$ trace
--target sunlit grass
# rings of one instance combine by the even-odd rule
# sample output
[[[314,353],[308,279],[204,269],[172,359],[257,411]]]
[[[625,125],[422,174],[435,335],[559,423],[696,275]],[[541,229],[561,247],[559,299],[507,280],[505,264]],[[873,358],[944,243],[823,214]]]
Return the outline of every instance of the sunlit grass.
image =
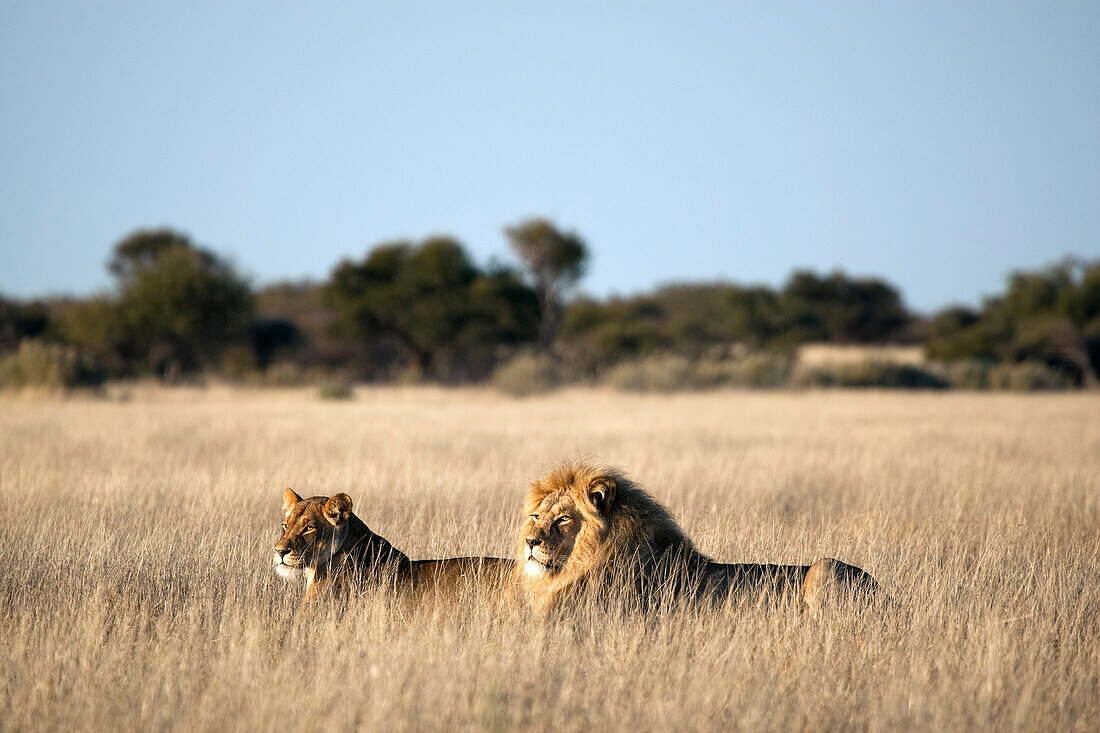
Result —
[[[314,391],[138,390],[124,403],[90,400],[0,400],[0,603],[5,621],[0,667],[0,728],[14,730],[468,728],[588,729],[1094,729],[1100,711],[1100,397],[1079,394],[1045,396],[867,393],[636,395],[580,390],[515,401],[484,390],[360,389],[353,401],[319,401]],[[739,606],[642,618],[584,609],[568,622],[540,623],[496,598],[409,610],[369,592],[348,608],[297,613],[301,590],[276,579],[267,563],[280,521],[281,490],[289,485],[304,494],[350,493],[364,522],[414,557],[508,553],[526,481],[551,461],[588,454],[622,466],[670,507],[702,550],[721,560],[803,563],[827,554],[862,566],[880,578],[900,608],[834,611],[814,622],[788,607]]]

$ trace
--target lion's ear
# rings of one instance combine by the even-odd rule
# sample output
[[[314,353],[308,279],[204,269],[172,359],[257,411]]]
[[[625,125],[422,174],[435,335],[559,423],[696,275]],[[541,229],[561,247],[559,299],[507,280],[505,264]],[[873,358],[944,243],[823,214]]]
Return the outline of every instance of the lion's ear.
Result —
[[[588,488],[589,494],[589,498],[599,511],[606,514],[613,502],[616,494],[616,484],[613,478],[609,477],[600,477],[591,481]]]
[[[286,488],[283,494],[284,513],[289,513],[292,508],[299,502],[302,501],[302,497],[295,493],[291,488]]]
[[[331,524],[337,527],[341,526],[348,521],[352,508],[352,500],[346,493],[338,493],[327,500],[322,510],[325,517]]]

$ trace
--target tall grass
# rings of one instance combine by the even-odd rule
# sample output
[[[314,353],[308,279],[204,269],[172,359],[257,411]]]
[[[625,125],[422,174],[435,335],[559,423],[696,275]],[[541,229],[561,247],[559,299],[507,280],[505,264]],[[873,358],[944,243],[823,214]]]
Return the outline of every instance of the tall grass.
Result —
[[[1090,730],[1100,714],[1100,397],[1080,395],[711,392],[666,396],[574,389],[516,402],[484,390],[417,388],[359,389],[354,401],[320,402],[313,391],[137,390],[127,403],[4,399],[0,404],[0,596],[5,625],[0,665],[0,729],[177,730],[530,729]],[[364,521],[414,557],[508,553],[525,481],[550,461],[583,453],[621,465],[671,507],[701,549],[720,559],[804,563],[825,553],[865,567],[887,587],[900,608],[838,609],[812,621],[789,606],[739,605],[642,617],[583,609],[567,622],[540,623],[495,597],[410,610],[369,592],[344,609],[324,606],[298,614],[301,589],[284,585],[268,567],[286,485],[306,494],[347,491]]]

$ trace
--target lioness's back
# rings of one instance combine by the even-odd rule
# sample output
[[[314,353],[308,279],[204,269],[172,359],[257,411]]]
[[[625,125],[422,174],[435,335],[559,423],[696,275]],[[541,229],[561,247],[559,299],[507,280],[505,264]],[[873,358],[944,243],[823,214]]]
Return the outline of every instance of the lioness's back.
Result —
[[[491,557],[461,557],[459,558],[435,559],[413,561],[410,571],[413,588],[420,593],[429,592],[451,596],[473,589],[482,594],[497,594],[504,589],[515,563],[510,559]]]

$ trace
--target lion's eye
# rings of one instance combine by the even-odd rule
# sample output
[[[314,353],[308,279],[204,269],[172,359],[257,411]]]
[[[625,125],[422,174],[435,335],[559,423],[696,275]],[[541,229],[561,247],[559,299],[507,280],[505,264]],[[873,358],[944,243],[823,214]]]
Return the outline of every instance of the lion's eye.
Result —
[[[538,520],[540,515],[536,513],[530,515],[530,518],[536,521]]]
[[[555,524],[559,526],[565,526],[571,522],[571,518],[567,516],[563,516],[556,520]]]
[[[303,530],[303,534],[308,534],[312,533],[316,530],[313,526],[309,526]]]
[[[286,531],[288,526],[286,522],[285,521],[282,525],[282,529],[284,532]]]

